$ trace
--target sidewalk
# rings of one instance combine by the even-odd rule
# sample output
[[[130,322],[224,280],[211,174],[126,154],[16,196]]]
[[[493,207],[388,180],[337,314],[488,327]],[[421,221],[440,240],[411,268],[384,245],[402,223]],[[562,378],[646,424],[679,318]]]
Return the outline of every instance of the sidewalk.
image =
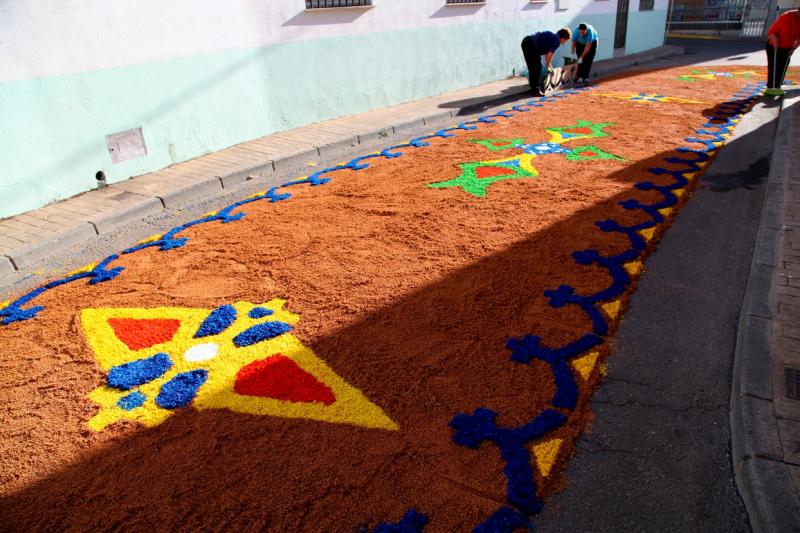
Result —
[[[800,522],[800,173],[796,170],[800,164],[800,148],[795,141],[800,132],[800,89],[788,91],[783,101],[774,148],[768,185],[743,307],[740,316],[731,401],[732,450],[737,483],[746,505],[753,531],[796,531]]]
[[[376,143],[391,143],[393,138],[408,135],[423,128],[432,131],[454,122],[461,122],[483,104],[528,91],[527,83],[522,78],[512,78],[391,107],[331,120],[269,135],[157,171],[75,196],[23,214],[0,220],[0,291],[14,292],[39,282],[56,271],[45,272],[43,265],[72,248],[95,243],[98,256],[115,251],[152,234],[174,226],[183,213],[198,214],[206,207],[193,204],[240,191],[245,194],[253,187],[268,188],[308,172],[308,168],[342,159],[345,155],[373,150]],[[596,62],[594,76],[606,76],[633,66],[682,54],[684,49],[674,46],[664,46],[647,52]],[[123,239],[106,242],[101,239],[127,225],[129,230]],[[56,270],[66,270],[77,265],[67,259],[56,261]]]

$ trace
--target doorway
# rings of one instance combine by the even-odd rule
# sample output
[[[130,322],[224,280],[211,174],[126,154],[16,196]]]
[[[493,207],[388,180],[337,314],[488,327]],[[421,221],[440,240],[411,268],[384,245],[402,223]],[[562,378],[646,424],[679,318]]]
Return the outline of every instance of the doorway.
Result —
[[[630,0],[617,0],[617,7],[615,31],[614,44],[615,56],[620,55],[624,55],[624,50],[626,43],[627,28],[628,20],[629,4]]]

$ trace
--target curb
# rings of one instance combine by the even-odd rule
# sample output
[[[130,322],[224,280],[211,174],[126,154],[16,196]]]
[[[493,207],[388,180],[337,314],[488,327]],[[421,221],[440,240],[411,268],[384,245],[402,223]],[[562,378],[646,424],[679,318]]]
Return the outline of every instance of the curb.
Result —
[[[86,222],[71,227],[62,232],[31,245],[14,251],[6,256],[14,266],[15,270],[20,270],[39,260],[44,259],[59,252],[67,249],[77,244],[84,242],[97,235],[95,228],[92,224]]]
[[[357,134],[344,134],[342,138],[326,144],[276,157],[265,156],[263,161],[253,161],[253,166],[242,168],[231,167],[230,173],[222,173],[206,165],[196,172],[199,180],[168,191],[145,194],[141,202],[110,213],[87,217],[81,222],[59,234],[23,248],[0,255],[0,279],[19,274],[21,270],[37,261],[61,254],[70,248],[99,235],[108,234],[133,221],[165,211],[179,209],[185,205],[200,200],[208,200],[226,193],[250,180],[267,187],[278,186],[287,180],[286,174],[306,168],[308,163],[319,163],[326,158],[335,159],[355,150],[362,145],[407,134],[415,129],[439,126],[468,113],[477,103],[472,101],[466,105],[447,110],[439,110],[420,116],[396,120],[389,126],[381,126],[379,121],[374,128]],[[596,62],[593,75],[595,79],[613,74],[641,64],[669,58],[686,53],[682,47],[666,45],[659,48],[619,58],[612,58]],[[511,88],[502,95],[488,95],[481,105],[507,100],[528,91],[527,82]],[[125,190],[125,181],[112,186]],[[0,285],[6,285],[5,281],[0,281]]]
[[[789,126],[792,119],[783,106],[778,119],[770,170],[757,233],[755,247],[739,320],[734,361],[730,409],[732,457],[736,482],[746,508],[754,532],[782,532],[796,531],[800,522],[800,502],[792,477],[783,461],[784,457],[774,404],[773,376],[772,295],[780,235],[780,218],[785,178],[790,172],[788,161],[790,145]]]

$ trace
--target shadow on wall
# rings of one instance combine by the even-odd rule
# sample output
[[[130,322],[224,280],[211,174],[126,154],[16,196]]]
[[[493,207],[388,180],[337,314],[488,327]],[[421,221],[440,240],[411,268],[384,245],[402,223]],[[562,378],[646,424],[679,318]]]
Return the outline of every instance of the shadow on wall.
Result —
[[[369,8],[360,9],[354,8],[341,10],[319,9],[304,10],[282,24],[282,26],[313,26],[326,25],[345,24],[354,22],[371,9]]]
[[[473,15],[486,6],[484,5],[472,5],[466,4],[464,5],[454,4],[444,5],[432,14],[430,18],[448,18]]]

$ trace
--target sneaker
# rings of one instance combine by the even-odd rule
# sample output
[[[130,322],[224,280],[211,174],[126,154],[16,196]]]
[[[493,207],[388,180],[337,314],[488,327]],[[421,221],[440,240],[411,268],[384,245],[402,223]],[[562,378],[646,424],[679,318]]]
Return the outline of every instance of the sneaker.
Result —
[[[785,95],[785,91],[781,89],[777,88],[769,88],[764,90],[764,94],[766,95],[773,96],[781,96]]]
[[[583,85],[588,85],[590,82],[591,81],[587,78],[584,78],[582,82]]]

